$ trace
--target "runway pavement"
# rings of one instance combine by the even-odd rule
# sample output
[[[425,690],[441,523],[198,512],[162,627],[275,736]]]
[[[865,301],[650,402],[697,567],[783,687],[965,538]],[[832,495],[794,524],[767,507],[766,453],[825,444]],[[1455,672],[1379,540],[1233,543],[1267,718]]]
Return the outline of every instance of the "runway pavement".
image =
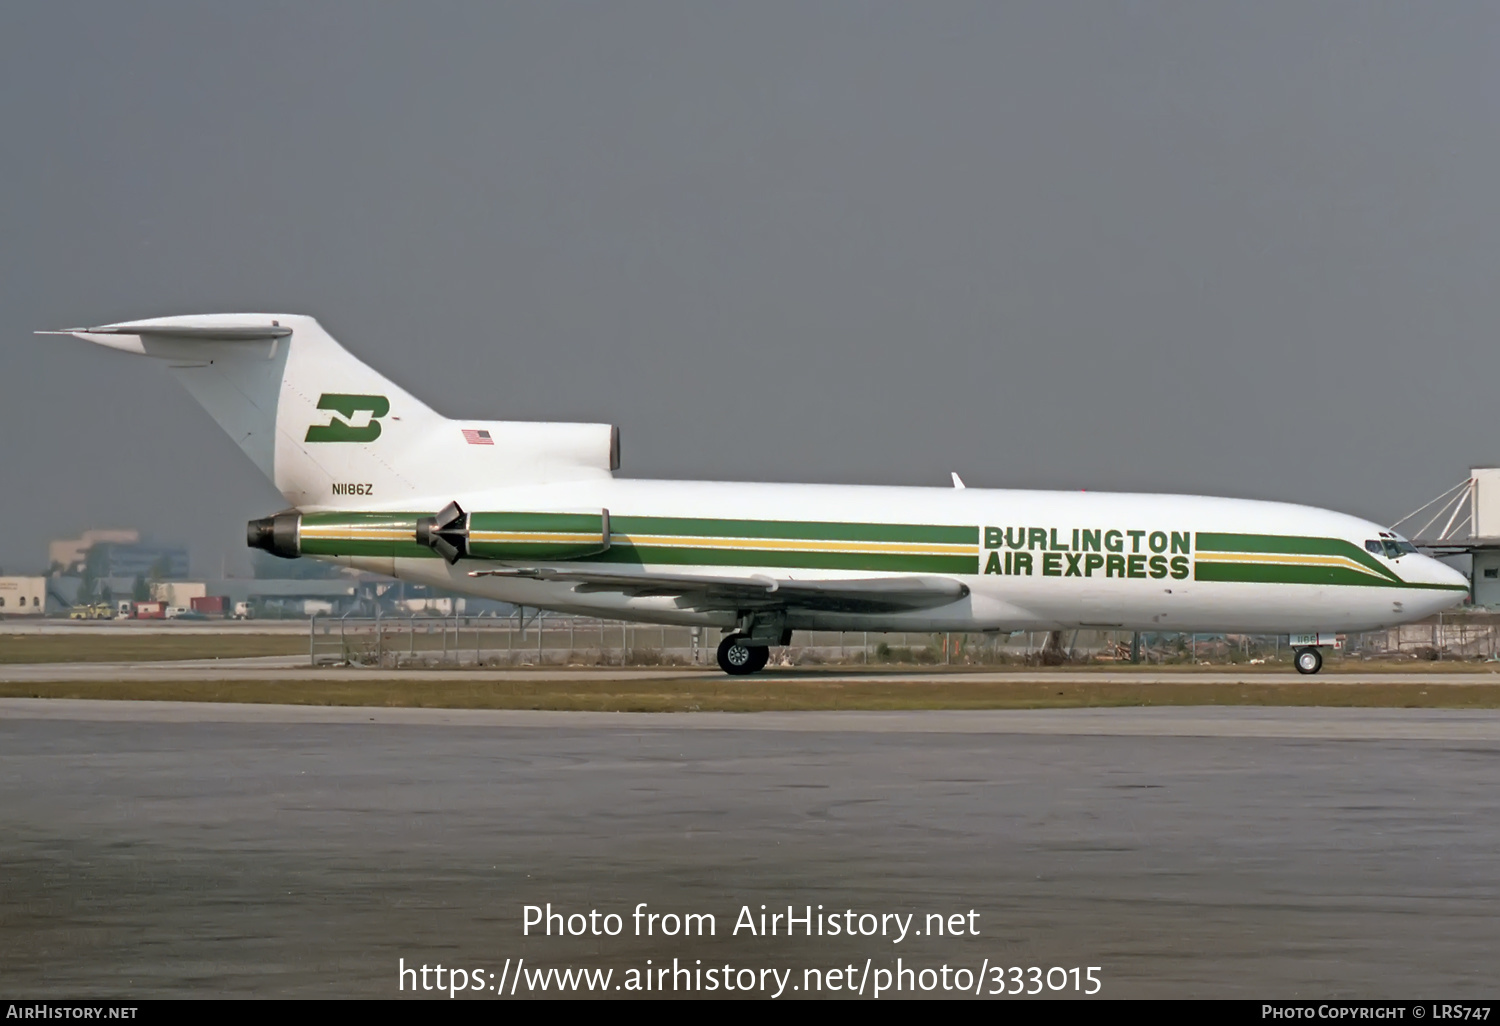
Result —
[[[2,699],[0,709],[0,990],[24,995],[396,996],[398,960],[501,972],[506,958],[616,970],[680,963],[785,968],[890,967],[1097,966],[1106,996],[1491,997],[1497,988],[1500,712],[1204,708],[955,713],[586,714]],[[730,933],[742,906],[884,913],[974,913],[978,936],[764,938]],[[626,925],[622,937],[522,937],[522,906],[548,903],[565,912],[618,912]],[[715,914],[715,937],[630,937],[630,912],[642,901],[650,911]]]
[[[716,731],[772,731],[834,733],[1042,734],[1071,736],[1304,738],[1330,740],[1416,740],[1500,742],[1500,710],[1448,710],[1305,708],[1290,716],[1287,710],[1258,707],[1217,708],[1195,707],[1016,710],[830,711],[657,713],[585,712],[539,710],[359,707],[191,702],[0,698],[0,721],[42,720],[85,723],[129,723],[301,725],[396,725],[465,728]]]

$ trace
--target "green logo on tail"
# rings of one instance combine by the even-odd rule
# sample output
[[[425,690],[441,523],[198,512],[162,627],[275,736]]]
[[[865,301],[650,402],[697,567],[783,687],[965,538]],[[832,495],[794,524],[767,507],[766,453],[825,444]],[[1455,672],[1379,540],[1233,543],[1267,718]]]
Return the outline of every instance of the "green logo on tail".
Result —
[[[379,419],[389,414],[390,405],[387,397],[376,395],[322,394],[316,409],[330,411],[334,414],[327,425],[310,425],[305,437],[305,442],[372,442],[382,434]]]

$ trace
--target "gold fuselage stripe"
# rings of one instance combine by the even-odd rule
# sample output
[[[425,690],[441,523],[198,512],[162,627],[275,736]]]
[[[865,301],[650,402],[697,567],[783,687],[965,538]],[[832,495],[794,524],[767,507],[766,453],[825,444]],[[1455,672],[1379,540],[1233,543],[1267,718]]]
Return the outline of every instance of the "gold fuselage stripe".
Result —
[[[1266,565],[1311,565],[1336,566],[1354,570],[1382,580],[1386,578],[1360,563],[1345,556],[1338,555],[1243,552],[1200,552],[1195,557],[1199,562],[1216,563],[1244,563]]]

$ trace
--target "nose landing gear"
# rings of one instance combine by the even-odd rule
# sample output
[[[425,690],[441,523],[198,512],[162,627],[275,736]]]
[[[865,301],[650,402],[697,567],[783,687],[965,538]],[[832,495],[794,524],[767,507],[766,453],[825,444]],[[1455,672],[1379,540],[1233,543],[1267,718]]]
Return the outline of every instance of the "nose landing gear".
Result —
[[[1304,647],[1296,650],[1294,658],[1294,665],[1299,673],[1309,675],[1318,673],[1322,667],[1323,661],[1320,650],[1315,647]]]

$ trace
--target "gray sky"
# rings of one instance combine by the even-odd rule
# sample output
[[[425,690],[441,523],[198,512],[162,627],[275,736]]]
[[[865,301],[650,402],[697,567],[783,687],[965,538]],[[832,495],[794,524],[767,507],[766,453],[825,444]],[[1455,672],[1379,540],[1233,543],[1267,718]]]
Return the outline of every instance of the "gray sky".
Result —
[[[1500,189],[1500,6],[1487,3],[1008,3],[87,4],[52,1],[5,5],[0,23],[0,563],[8,571],[42,567],[46,540],[93,526],[134,526],[191,543],[198,571],[244,568],[243,521],[279,509],[279,495],[158,365],[31,330],[178,313],[268,309],[312,314],[360,356],[450,416],[618,422],[628,476],[940,484],[956,469],[974,486],[1165,490],[1297,500],[1388,521],[1461,479],[1470,462],[1499,463]]]

